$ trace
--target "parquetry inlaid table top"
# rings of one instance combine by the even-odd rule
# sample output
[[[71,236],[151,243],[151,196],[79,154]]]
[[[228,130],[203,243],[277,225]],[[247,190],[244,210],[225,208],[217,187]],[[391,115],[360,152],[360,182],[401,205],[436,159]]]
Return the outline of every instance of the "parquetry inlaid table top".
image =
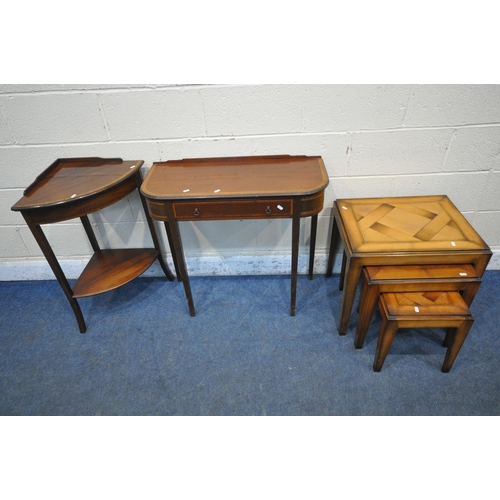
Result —
[[[447,196],[429,196],[425,197],[358,199],[345,199],[336,201],[337,208],[348,237],[353,253],[394,251],[399,252],[416,252],[468,250],[484,250],[489,248]]]
[[[418,316],[434,316],[455,315],[459,314],[466,315],[470,314],[467,305],[458,292],[438,291],[422,291],[420,292],[410,292],[388,293],[384,294],[389,314],[392,316],[415,318],[418,310]]]
[[[446,195],[433,196],[339,199],[334,202],[334,226],[327,275],[331,274],[335,235],[337,229],[344,245],[345,255],[341,280],[343,288],[341,320],[339,330],[341,334],[346,333],[353,300],[362,267],[369,265],[472,264],[481,277],[491,256],[491,251],[488,246]]]

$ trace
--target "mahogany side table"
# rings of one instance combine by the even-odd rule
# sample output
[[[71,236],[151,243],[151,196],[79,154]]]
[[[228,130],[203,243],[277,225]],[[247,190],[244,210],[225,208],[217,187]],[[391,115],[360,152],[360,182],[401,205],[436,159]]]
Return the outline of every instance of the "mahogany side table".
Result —
[[[432,196],[343,199],[335,200],[333,207],[333,224],[326,275],[331,277],[336,244],[340,236],[344,249],[339,288],[343,290],[339,328],[339,335],[346,335],[353,303],[363,266],[453,264],[471,264],[481,279],[493,252],[446,195]]]
[[[161,255],[159,242],[153,222],[148,212],[144,198],[139,192],[155,248],[111,249],[101,250],[87,215],[111,205],[125,197],[140,187],[142,180],[140,172],[143,161],[124,161],[119,158],[73,158],[71,159],[58,159],[38,176],[35,180],[24,192],[24,196],[12,207],[12,211],[20,211],[48,262],[67,298],[74,312],[81,333],[85,333],[86,325],[77,298],[87,297],[115,289],[127,283],[144,272],[158,258],[163,271],[169,280],[173,281],[174,277]],[[81,275],[71,288],[57,259],[40,225],[68,220],[79,217],[92,246],[94,253]]]
[[[251,219],[292,218],[291,298],[290,315],[295,316],[300,218],[312,216],[311,227],[309,269],[308,277],[312,279],[318,213],[323,209],[324,191],[329,181],[323,161],[321,157],[279,155],[267,156],[189,159],[154,163],[141,186],[141,190],[146,199],[149,212],[153,218],[164,222],[179,281],[183,284],[191,316],[195,316],[195,312],[178,222],[187,221]]]

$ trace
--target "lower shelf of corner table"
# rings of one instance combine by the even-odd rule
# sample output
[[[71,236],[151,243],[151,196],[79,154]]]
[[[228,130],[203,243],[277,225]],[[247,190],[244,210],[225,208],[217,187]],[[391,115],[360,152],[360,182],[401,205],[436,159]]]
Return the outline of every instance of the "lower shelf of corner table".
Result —
[[[92,296],[116,289],[137,277],[149,268],[158,256],[159,252],[155,249],[141,249],[109,249],[96,251],[73,287],[72,290],[74,298],[79,298]]]

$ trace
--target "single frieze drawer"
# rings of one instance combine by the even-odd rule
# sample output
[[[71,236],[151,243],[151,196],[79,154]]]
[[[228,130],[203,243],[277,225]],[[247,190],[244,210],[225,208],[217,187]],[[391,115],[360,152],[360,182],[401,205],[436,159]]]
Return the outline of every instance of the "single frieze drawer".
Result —
[[[250,218],[264,218],[291,217],[292,213],[292,200],[259,200],[239,201],[201,202],[173,203],[175,217],[179,219],[217,219]]]

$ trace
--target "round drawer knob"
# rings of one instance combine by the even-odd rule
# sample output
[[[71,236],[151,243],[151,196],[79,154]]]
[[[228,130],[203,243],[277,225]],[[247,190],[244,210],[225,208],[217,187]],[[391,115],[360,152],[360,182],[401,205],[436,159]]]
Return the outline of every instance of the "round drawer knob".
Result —
[[[266,211],[265,209],[265,213],[269,215],[270,213],[271,215],[272,211],[270,207],[271,206],[267,206]]]
[[[199,210],[196,208],[195,208],[194,212],[194,216],[199,216],[200,214]]]

